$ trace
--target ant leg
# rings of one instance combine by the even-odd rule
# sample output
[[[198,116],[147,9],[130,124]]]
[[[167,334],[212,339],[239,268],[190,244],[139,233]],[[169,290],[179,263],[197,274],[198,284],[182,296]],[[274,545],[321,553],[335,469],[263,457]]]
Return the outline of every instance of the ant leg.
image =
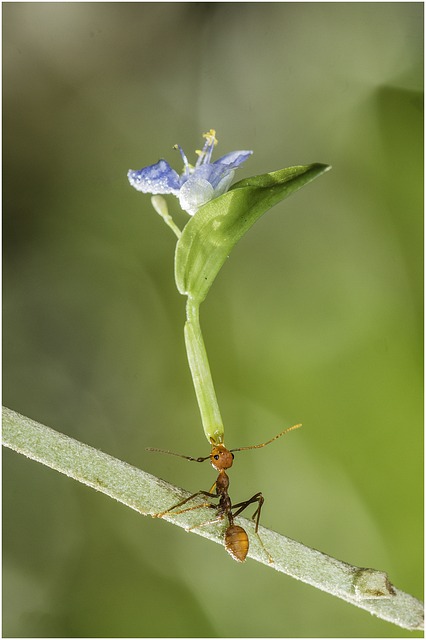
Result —
[[[199,495],[203,495],[207,497],[217,497],[217,495],[210,492],[204,491],[201,490],[192,495],[178,503],[172,506],[168,509],[162,512],[153,515],[152,517],[156,517],[161,518],[166,514],[179,507],[182,506]],[[191,507],[174,513],[174,515],[205,506],[204,504],[202,505],[198,505],[195,507]]]
[[[255,512],[252,517],[253,520],[255,520],[255,532],[257,533],[260,517],[261,509],[264,502],[263,494],[260,492],[253,496],[249,499],[245,501],[232,505],[232,509],[237,508],[238,510],[233,514],[235,518],[251,504],[258,501],[258,506]]]
[[[218,522],[222,521],[224,519],[224,515],[222,515],[212,520],[206,521],[202,523],[194,525],[188,529],[185,530],[190,531],[191,531],[197,528],[203,527]],[[216,505],[206,504],[204,505],[199,505],[202,506],[208,506],[212,508],[217,508]]]
[[[273,565],[274,561],[273,558],[267,550],[258,532],[258,528],[260,519],[261,508],[262,508],[264,502],[264,498],[261,492],[259,492],[250,498],[250,499],[232,506],[232,509],[237,508],[238,510],[233,514],[235,518],[236,517],[251,504],[258,501],[258,506],[253,515],[251,520],[255,521],[255,533],[264,551],[268,558],[268,563]]]
[[[258,506],[252,517],[253,521],[255,521],[255,531],[257,534],[260,518],[261,508],[262,508],[264,501],[263,495],[260,493],[258,497]]]

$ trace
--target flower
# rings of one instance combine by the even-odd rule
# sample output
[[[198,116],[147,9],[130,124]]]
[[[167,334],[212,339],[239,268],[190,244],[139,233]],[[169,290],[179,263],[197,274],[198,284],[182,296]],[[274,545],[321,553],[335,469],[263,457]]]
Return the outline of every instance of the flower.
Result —
[[[217,144],[216,131],[212,129],[202,136],[206,139],[203,150],[195,152],[199,155],[195,166],[190,165],[182,149],[178,144],[173,147],[180,151],[184,164],[184,172],[180,175],[172,169],[168,162],[163,159],[154,164],[139,170],[129,170],[127,175],[130,183],[135,189],[144,193],[159,194],[174,194],[179,200],[181,208],[193,216],[199,208],[211,200],[225,193],[229,188],[233,179],[236,168],[245,161],[254,152],[250,151],[234,151],[223,156],[214,162],[210,162],[214,146]]]

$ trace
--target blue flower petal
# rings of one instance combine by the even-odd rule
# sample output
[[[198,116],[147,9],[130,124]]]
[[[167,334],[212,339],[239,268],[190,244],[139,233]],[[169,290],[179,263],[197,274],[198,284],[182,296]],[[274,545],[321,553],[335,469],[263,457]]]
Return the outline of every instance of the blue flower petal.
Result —
[[[169,194],[178,195],[180,187],[179,176],[170,166],[166,160],[161,160],[155,164],[151,165],[140,170],[129,170],[127,175],[130,183],[135,189],[144,193],[159,194]]]
[[[231,152],[223,156],[214,162],[213,165],[221,164],[226,165],[230,168],[235,168],[247,160],[253,153],[253,151],[248,151],[245,150],[241,151],[237,151]]]
[[[225,177],[232,174],[231,179],[235,173],[231,165],[212,163],[214,164],[205,164],[195,169],[192,175],[198,178],[203,179],[209,182],[215,191],[217,186],[222,180]]]

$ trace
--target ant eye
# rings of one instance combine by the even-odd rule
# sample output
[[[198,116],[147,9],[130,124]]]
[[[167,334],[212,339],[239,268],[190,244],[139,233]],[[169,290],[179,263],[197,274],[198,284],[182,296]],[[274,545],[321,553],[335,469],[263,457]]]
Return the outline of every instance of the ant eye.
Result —
[[[233,459],[234,459],[234,455],[235,454],[231,453]]]
[[[215,460],[219,460],[219,455],[217,454],[213,456]]]

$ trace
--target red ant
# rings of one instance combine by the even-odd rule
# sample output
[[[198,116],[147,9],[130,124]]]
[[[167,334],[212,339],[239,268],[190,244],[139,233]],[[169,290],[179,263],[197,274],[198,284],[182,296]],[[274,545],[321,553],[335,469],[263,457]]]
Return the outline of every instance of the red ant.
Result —
[[[218,519],[195,526],[211,524],[226,517],[229,522],[225,532],[224,541],[225,548],[236,561],[244,562],[248,553],[249,543],[247,532],[241,527],[234,524],[234,519],[251,504],[257,501],[258,505],[252,517],[255,522],[255,532],[262,544],[258,531],[261,510],[264,500],[262,493],[257,493],[247,500],[233,505],[228,494],[229,480],[226,470],[232,466],[234,458],[233,452],[263,447],[289,432],[302,426],[300,423],[286,429],[267,442],[256,445],[228,450],[223,443],[218,445],[211,439],[212,450],[209,456],[196,458],[154,448],[148,448],[147,450],[160,452],[178,456],[190,461],[203,462],[208,459],[219,474],[210,491],[201,490],[197,492],[166,510],[153,516],[161,518],[166,514],[183,505],[200,495],[212,498],[219,498],[218,504],[205,503],[178,511],[173,513],[178,514],[205,506],[216,509],[218,514]]]

